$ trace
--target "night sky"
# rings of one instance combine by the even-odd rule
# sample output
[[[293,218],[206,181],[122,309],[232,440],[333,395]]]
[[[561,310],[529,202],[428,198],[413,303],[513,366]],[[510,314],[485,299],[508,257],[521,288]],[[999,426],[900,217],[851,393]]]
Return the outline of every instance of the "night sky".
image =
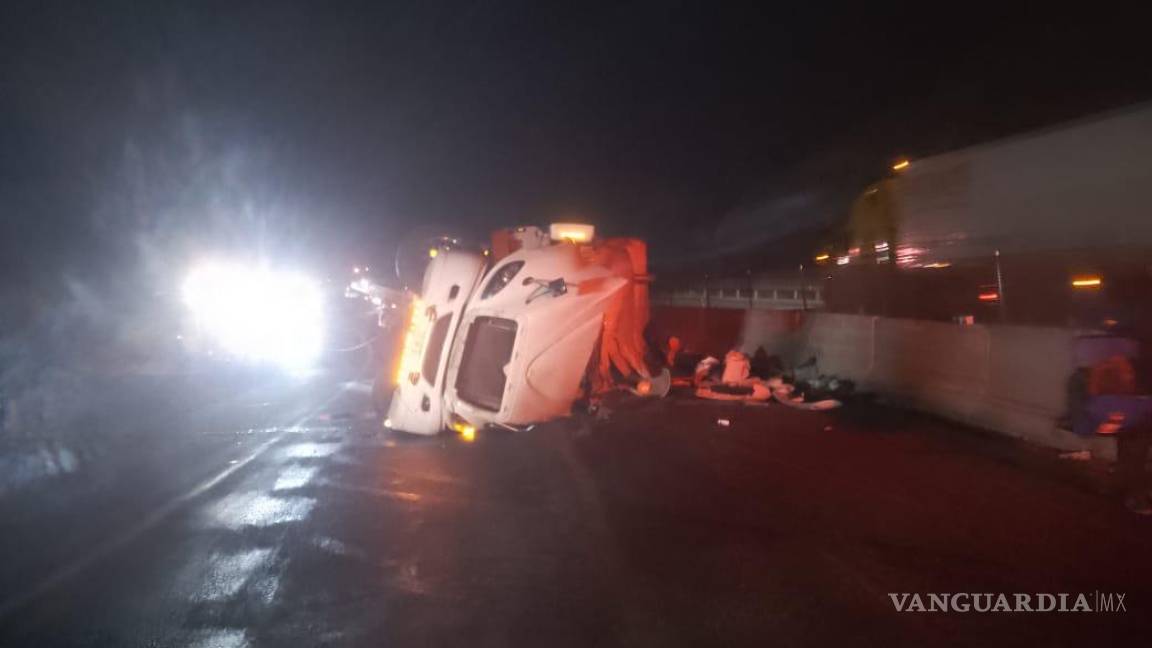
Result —
[[[50,293],[69,281],[146,284],[197,255],[218,252],[251,253],[330,267],[389,258],[398,239],[420,230],[482,234],[492,227],[574,218],[595,223],[606,233],[646,236],[653,244],[655,262],[700,256],[722,247],[715,234],[736,219],[744,242],[772,239],[772,213],[747,216],[749,205],[782,203],[788,229],[843,217],[843,196],[884,172],[894,157],[924,155],[1152,97],[1144,24],[1129,16],[1051,15],[1042,3],[1032,11],[926,2],[888,10],[860,2],[853,10],[761,4],[753,11],[719,10],[724,3],[297,3],[229,2],[9,3],[0,31],[0,270],[7,286],[29,281]]]

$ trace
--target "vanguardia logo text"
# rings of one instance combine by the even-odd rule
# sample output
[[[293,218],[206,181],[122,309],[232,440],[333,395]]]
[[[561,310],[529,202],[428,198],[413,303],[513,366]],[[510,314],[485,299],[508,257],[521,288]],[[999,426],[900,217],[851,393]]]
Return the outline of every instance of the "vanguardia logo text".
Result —
[[[1086,612],[1107,613],[1126,612],[1124,593],[1102,592],[1097,591],[1089,593],[950,593],[888,593],[896,612],[990,613],[1005,612]]]

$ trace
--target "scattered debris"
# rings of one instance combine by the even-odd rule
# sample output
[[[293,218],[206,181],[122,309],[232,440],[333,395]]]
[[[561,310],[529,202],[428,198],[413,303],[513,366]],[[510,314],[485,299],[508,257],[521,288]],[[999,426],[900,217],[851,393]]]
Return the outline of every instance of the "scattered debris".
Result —
[[[695,392],[697,397],[714,400],[753,402],[758,402],[768,401],[771,397],[771,393],[767,386],[761,381],[751,380],[741,385],[728,385],[721,383],[705,383],[698,387]]]
[[[827,399],[815,401],[806,401],[803,394],[797,395],[795,386],[785,383],[779,378],[772,378],[767,383],[775,400],[781,403],[798,409],[811,410],[827,410],[841,407],[841,402],[834,399]]]
[[[722,374],[721,382],[726,385],[737,385],[742,384],[749,380],[750,376],[750,363],[748,357],[740,351],[732,350],[726,354]]]
[[[854,383],[832,376],[817,375],[809,380],[793,382],[781,371],[765,380],[751,373],[752,364],[746,355],[734,349],[726,354],[723,362],[711,356],[701,359],[696,365],[692,382],[697,397],[714,400],[738,401],[750,404],[774,400],[798,409],[811,410],[826,410],[840,407],[843,399],[854,391]],[[756,363],[759,367],[770,367],[772,364],[766,356]],[[809,361],[808,366],[814,366],[814,361]]]
[[[699,385],[711,379],[713,372],[721,366],[719,361],[716,357],[708,356],[698,362],[694,371],[693,384]]]

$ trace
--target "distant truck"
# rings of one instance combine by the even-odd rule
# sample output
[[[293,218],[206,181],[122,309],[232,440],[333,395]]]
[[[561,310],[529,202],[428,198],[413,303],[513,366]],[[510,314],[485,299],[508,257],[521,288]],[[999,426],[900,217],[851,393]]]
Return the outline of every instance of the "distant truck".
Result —
[[[395,387],[384,426],[416,434],[435,434],[447,428],[468,436],[486,425],[518,429],[569,414],[576,402],[622,386],[644,395],[667,392],[667,376],[649,370],[643,333],[648,320],[648,281],[645,243],[634,239],[596,239],[590,225],[556,224],[547,232],[533,226],[495,232],[490,249],[473,251],[453,246],[431,247],[420,293],[413,295],[394,373]]]
[[[898,162],[891,176],[867,188],[854,203],[843,238],[816,252],[815,260],[832,276],[826,295],[831,310],[943,319],[975,315],[976,319],[1062,324],[1138,318],[1136,300],[1148,301],[1152,263],[1152,106],[1145,105],[932,157]]]

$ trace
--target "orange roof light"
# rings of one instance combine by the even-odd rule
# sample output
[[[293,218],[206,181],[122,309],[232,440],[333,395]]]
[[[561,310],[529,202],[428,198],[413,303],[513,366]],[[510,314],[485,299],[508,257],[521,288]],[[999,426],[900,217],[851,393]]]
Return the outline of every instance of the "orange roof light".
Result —
[[[1102,279],[1098,276],[1086,276],[1084,277],[1077,277],[1072,280],[1071,285],[1075,288],[1099,288],[1102,284]]]
[[[550,238],[554,241],[565,241],[577,243],[583,243],[590,242],[593,238],[595,231],[594,226],[585,224],[569,223],[554,223],[550,225]]]
[[[892,166],[892,171],[902,171],[910,166],[910,160],[905,159],[898,162]]]
[[[979,301],[991,302],[999,300],[999,296],[998,292],[981,292],[978,296]]]
[[[817,262],[823,262],[829,260],[830,256],[828,253],[823,253],[818,255],[813,259]]]

